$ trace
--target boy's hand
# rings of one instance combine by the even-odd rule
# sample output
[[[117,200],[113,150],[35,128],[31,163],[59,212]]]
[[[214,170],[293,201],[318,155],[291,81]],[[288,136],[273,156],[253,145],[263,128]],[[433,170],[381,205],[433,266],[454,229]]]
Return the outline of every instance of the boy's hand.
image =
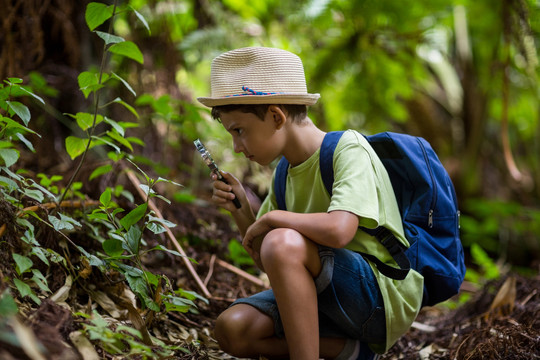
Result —
[[[244,188],[241,184],[232,174],[222,171],[221,170],[221,174],[225,180],[227,180],[228,184],[224,182],[217,179],[217,174],[212,174],[211,176],[214,181],[213,186],[213,192],[212,201],[217,205],[231,212],[238,210],[233,202],[236,196],[241,203],[245,203],[247,199]]]
[[[242,245],[254,260],[258,263],[260,262],[260,248],[262,239],[266,236],[267,233],[273,229],[265,220],[268,217],[263,216],[253,223],[247,230],[244,236],[243,235]]]

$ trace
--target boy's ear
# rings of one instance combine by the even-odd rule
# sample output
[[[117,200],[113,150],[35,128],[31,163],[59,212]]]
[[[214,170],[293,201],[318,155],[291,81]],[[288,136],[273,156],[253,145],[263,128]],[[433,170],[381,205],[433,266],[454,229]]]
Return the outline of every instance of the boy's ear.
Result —
[[[280,106],[276,105],[270,105],[267,112],[271,117],[272,121],[276,124],[276,128],[279,129],[288,121],[287,115]]]

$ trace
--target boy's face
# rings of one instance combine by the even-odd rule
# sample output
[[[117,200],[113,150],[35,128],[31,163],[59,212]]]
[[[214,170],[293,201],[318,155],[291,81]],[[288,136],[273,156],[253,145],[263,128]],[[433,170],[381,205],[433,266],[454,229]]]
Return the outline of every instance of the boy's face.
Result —
[[[263,120],[251,113],[245,113],[238,110],[221,114],[220,117],[221,122],[225,128],[232,136],[234,151],[238,153],[243,153],[249,160],[254,161],[262,165],[268,165],[275,159],[282,154],[281,147],[282,142],[283,124],[281,120],[276,118],[275,114],[271,105]]]

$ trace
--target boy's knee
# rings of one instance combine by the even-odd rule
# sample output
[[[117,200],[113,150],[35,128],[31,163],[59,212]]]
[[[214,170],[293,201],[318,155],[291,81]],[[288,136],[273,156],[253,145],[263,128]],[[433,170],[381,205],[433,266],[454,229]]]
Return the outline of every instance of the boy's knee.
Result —
[[[231,308],[219,315],[216,321],[214,331],[214,335],[221,349],[227,353],[235,356],[242,357],[249,355],[249,350],[248,348],[250,340],[249,333],[250,322],[246,315],[238,311],[230,311]]]
[[[301,256],[293,256],[306,251],[308,240],[295,230],[286,228],[280,228],[270,231],[265,237],[261,246],[261,255],[263,262],[272,262],[283,263],[284,261],[297,260],[301,258]]]

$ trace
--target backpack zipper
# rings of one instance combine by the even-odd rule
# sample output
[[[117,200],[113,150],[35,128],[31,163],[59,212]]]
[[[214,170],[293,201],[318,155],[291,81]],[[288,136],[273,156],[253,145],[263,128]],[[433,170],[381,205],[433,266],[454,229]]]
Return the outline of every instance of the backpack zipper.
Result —
[[[419,143],[423,153],[428,169],[432,183],[433,187],[433,195],[430,209],[428,213],[428,227],[431,228],[433,227],[433,218],[434,210],[437,200],[437,185],[435,181],[434,180],[433,174],[429,160],[424,146],[420,140],[421,139],[417,139],[418,143]]]

